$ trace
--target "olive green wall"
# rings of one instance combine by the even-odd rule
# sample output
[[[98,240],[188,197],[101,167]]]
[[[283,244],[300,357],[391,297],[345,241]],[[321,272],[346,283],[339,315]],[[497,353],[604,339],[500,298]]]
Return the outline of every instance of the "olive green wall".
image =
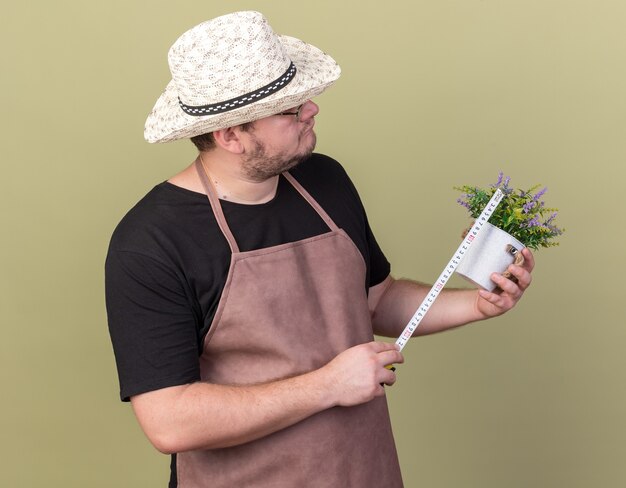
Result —
[[[188,164],[195,155],[189,142],[150,146],[141,139],[145,117],[169,79],[165,53],[177,36],[197,23],[228,11],[251,8],[264,12],[278,32],[298,36],[333,54],[344,70],[339,83],[319,99],[318,149],[341,160],[357,184],[377,235],[397,275],[433,281],[458,245],[460,230],[469,223],[452,186],[494,182],[500,169],[512,177],[515,186],[548,185],[547,204],[560,208],[559,222],[568,229],[559,248],[538,251],[534,284],[516,310],[501,318],[409,343],[397,385],[388,391],[406,486],[438,488],[617,487],[626,486],[626,332],[623,308],[624,179],[626,158],[626,5],[619,0],[551,0],[325,1],[56,1],[10,2],[2,11],[1,129],[2,203],[0,305],[3,334],[0,350],[3,487],[56,487],[165,486],[169,460],[152,449],[136,424],[129,405],[119,403],[116,372],[107,331],[103,297],[103,262],[110,234],[118,220],[147,190]]]

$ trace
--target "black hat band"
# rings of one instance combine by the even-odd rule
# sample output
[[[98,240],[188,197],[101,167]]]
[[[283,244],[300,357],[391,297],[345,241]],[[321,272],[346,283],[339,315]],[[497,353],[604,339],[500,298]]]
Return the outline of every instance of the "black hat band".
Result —
[[[187,114],[193,116],[203,116],[217,114],[227,112],[250,104],[269,96],[283,88],[292,81],[296,73],[296,66],[291,62],[286,72],[274,81],[254,91],[241,96],[226,101],[213,104],[198,106],[192,106],[184,104],[179,97],[179,103],[182,110]]]

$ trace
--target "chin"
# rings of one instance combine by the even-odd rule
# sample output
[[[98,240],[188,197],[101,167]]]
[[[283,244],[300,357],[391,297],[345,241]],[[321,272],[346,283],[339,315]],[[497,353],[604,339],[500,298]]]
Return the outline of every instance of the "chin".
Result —
[[[312,129],[309,134],[311,139],[310,141],[306,147],[306,157],[309,157],[313,152],[316,146],[317,138],[315,132],[314,133]]]

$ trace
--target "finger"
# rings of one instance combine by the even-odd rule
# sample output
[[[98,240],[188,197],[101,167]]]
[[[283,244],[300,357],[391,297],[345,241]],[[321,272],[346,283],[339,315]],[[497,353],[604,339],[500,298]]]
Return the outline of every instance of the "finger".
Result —
[[[387,351],[396,351],[398,350],[398,346],[394,343],[385,342],[381,341],[374,341],[370,343],[369,344],[373,351],[377,353],[381,353]]]
[[[402,364],[404,361],[404,357],[399,351],[395,350],[385,351],[378,354],[377,359],[379,360],[379,364],[384,367],[394,364]]]
[[[497,294],[488,292],[484,290],[480,290],[479,292],[482,298],[487,301],[497,309],[492,316],[499,315],[511,309],[515,304],[519,300],[511,296],[507,293]]]
[[[377,377],[381,385],[390,385],[394,384],[397,378],[396,375],[396,369],[388,367],[381,369]]]
[[[517,281],[518,285],[521,290],[525,290],[530,284],[532,280],[532,276],[528,270],[521,266],[515,265],[511,265],[508,269],[509,273],[514,276]]]
[[[390,370],[385,369],[385,373],[381,378],[380,384],[383,384],[389,386],[390,386],[396,383],[397,377],[395,372]]]
[[[480,289],[478,292],[481,297],[482,298],[499,308],[501,308],[504,302],[504,301],[500,294],[487,291],[488,290]]]
[[[521,290],[519,286],[513,281],[497,273],[492,273],[491,278],[498,286],[502,291],[512,296],[516,297],[521,295]]]
[[[523,267],[526,269],[530,272],[534,269],[535,263],[534,257],[531,251],[526,247],[521,251],[524,258],[524,260]]]

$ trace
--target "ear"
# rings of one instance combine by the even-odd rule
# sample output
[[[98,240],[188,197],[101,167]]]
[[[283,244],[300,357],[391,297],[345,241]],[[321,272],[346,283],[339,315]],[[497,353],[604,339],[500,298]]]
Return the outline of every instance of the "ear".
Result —
[[[244,152],[244,148],[240,136],[241,131],[240,131],[239,127],[228,127],[230,128],[221,129],[213,132],[214,139],[217,145],[225,150],[233,153],[240,154]]]

